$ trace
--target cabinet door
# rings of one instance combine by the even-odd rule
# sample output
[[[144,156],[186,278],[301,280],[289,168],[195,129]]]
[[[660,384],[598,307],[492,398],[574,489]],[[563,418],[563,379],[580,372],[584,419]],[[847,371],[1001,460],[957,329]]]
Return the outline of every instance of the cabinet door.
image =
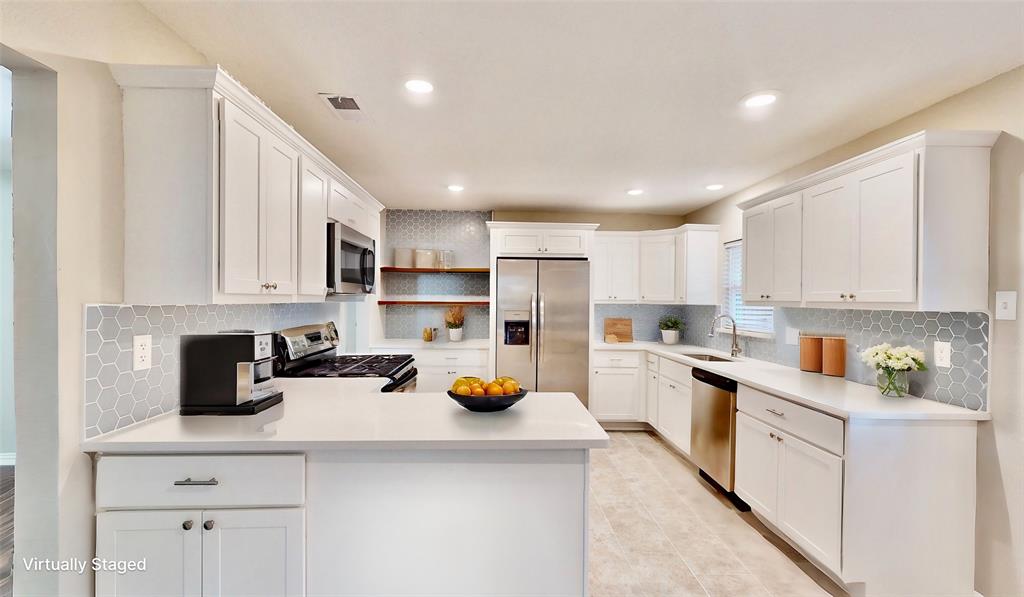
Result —
[[[771,292],[772,268],[772,232],[771,209],[769,204],[763,204],[743,212],[743,300],[749,302],[758,302],[766,300]]]
[[[787,434],[782,434],[780,443],[778,526],[785,534],[835,572],[839,570],[842,520],[842,459]]]
[[[660,236],[640,239],[640,301],[660,303],[673,301],[675,290],[675,236]]]
[[[216,510],[203,512],[202,537],[202,585],[203,597],[227,597],[243,595],[258,595],[268,597],[297,597],[304,594],[305,576],[304,549],[304,510],[297,508],[288,509]]]
[[[282,140],[268,133],[264,163],[263,190],[263,206],[265,236],[261,246],[261,253],[266,270],[264,274],[265,282],[271,284],[270,293],[286,295],[295,294],[298,277],[297,272],[298,190],[299,157],[297,151]]]
[[[202,513],[198,511],[134,511],[130,512],[103,512],[97,515],[96,538],[96,557],[107,561],[131,561],[146,560],[146,572],[130,572],[121,575],[114,571],[97,571],[95,577],[96,596],[100,597],[141,596],[198,596],[202,594]]]
[[[612,300],[612,269],[610,259],[613,246],[613,239],[599,236],[594,239],[593,249],[591,253],[591,266],[593,285],[593,296],[595,301],[603,301]]]
[[[542,232],[534,230],[505,230],[500,237],[500,254],[536,254],[542,252]]]
[[[326,255],[327,247],[326,236],[327,210],[329,194],[329,179],[323,171],[310,161],[303,159],[299,211],[299,275],[298,294],[323,297],[326,291]]]
[[[659,414],[658,405],[659,377],[657,373],[653,372],[647,372],[645,400],[646,402],[646,414],[647,422],[656,428],[654,429],[659,429],[658,414]]]
[[[691,389],[677,382],[668,379],[663,376],[659,376],[658,403],[658,428],[660,433],[686,454],[690,452],[690,434],[692,397]]]
[[[856,211],[856,236],[854,258],[854,280],[850,287],[857,302],[913,302],[916,297],[917,237],[916,214],[916,177],[914,152],[908,152],[849,174]]]
[[[586,246],[584,232],[577,230],[570,230],[566,231],[548,231],[543,233],[543,252],[547,254],[560,255],[570,255],[577,256],[586,254]]]
[[[589,405],[591,412],[596,419],[606,421],[639,421],[640,401],[639,369],[633,368],[596,368],[594,372],[593,385]]]
[[[796,193],[770,202],[769,207],[770,211],[771,245],[767,253],[771,262],[769,283],[766,292],[770,301],[800,301],[802,288],[802,202],[800,193]]]
[[[611,244],[609,259],[610,294],[613,300],[620,301],[636,302],[639,298],[639,253],[640,242],[638,238],[618,238]]]
[[[736,413],[735,478],[735,493],[745,501],[756,511],[770,521],[775,521],[777,516],[779,488],[779,451],[778,432],[772,428],[741,412]]]
[[[852,288],[853,281],[852,254],[856,228],[854,203],[851,199],[850,187],[847,183],[848,178],[844,176],[810,188],[804,192],[804,254],[803,298],[808,301],[821,302],[844,302]]]
[[[261,197],[261,166],[269,132],[254,119],[230,102],[224,101],[222,105],[220,189],[221,195],[220,226],[220,271],[222,292],[229,294],[258,294],[262,292],[263,268],[261,261],[262,230]]]

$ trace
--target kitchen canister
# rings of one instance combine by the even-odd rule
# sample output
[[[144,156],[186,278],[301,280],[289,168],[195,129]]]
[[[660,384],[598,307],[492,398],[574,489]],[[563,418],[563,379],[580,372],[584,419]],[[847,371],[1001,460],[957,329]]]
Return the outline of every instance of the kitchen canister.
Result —
[[[394,248],[394,261],[395,267],[402,268],[414,268],[414,253],[412,248]]]
[[[846,339],[843,337],[824,337],[822,340],[822,374],[831,376],[844,377],[846,370]]]
[[[800,362],[800,368],[802,371],[815,372],[822,372],[823,364],[823,337],[819,336],[811,336],[800,336],[799,340]]]
[[[439,265],[440,269],[452,269],[454,266],[454,251],[450,250],[440,250],[439,253]]]
[[[436,250],[430,249],[415,249],[415,267],[421,269],[434,269],[438,267],[438,254]]]

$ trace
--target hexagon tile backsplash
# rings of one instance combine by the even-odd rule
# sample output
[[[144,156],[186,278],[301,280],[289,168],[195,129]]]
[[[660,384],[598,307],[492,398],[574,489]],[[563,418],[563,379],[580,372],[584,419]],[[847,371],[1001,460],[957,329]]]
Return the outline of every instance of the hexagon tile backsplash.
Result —
[[[298,303],[292,304],[240,305],[89,305],[85,307],[84,415],[85,437],[91,438],[176,409],[179,402],[178,348],[180,335],[192,333],[209,333],[238,328],[269,331],[316,322],[338,321],[341,306],[337,303]],[[152,368],[137,372],[132,371],[132,349],[133,335],[152,335]]]

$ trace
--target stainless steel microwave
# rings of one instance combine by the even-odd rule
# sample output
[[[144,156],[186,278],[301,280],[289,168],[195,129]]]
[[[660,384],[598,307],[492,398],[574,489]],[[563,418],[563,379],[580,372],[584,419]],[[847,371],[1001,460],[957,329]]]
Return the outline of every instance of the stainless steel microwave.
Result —
[[[341,223],[332,222],[327,225],[327,283],[329,295],[360,294],[368,294],[373,291],[375,283],[375,240]]]

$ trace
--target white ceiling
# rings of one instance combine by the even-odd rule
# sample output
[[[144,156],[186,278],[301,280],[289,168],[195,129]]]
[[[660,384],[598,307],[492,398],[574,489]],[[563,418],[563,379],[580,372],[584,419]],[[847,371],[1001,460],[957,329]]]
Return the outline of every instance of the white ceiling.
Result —
[[[183,2],[147,1],[143,4],[213,62],[221,64],[388,207],[447,209],[545,209],[683,214],[994,76],[1024,62],[1024,3],[605,3]],[[317,97],[318,91],[356,95],[371,121],[355,123],[336,118]],[[781,98],[766,118],[751,119],[738,107],[742,96],[759,89],[781,90]],[[402,88],[410,77],[432,81],[436,91],[424,102]],[[454,182],[467,188],[457,196],[445,189]],[[647,190],[640,198],[624,195],[633,186]],[[705,191],[705,184],[723,182],[722,191]]]

